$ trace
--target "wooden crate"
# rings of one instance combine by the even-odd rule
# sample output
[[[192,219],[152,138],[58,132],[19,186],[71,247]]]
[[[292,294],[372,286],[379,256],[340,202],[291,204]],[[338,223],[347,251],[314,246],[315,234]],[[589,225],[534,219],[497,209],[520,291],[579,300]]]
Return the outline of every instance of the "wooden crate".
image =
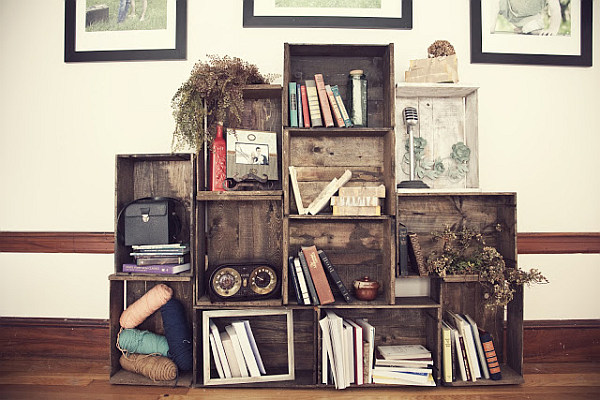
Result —
[[[408,157],[406,146],[408,139],[407,129],[404,123],[403,112],[406,107],[413,107],[417,109],[419,123],[414,129],[414,136],[424,138],[427,142],[424,152],[424,158],[420,166],[426,169],[426,174],[433,174],[431,167],[432,162],[441,160],[445,168],[444,172],[437,177],[426,175],[421,179],[433,189],[470,189],[479,187],[478,148],[478,102],[477,87],[451,84],[418,84],[405,83],[397,85],[396,94],[396,144],[396,178],[398,183],[410,179]],[[461,142],[470,148],[470,157],[468,163],[468,173],[456,175],[458,165],[452,157],[454,145]]]

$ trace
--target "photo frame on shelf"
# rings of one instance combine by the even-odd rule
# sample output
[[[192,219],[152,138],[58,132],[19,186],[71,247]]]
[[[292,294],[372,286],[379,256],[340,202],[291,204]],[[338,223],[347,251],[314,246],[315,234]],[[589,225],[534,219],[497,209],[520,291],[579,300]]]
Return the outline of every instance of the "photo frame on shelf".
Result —
[[[350,6],[344,8],[328,6],[330,0],[306,1],[283,1],[276,4],[276,0],[244,0],[243,7],[243,27],[293,27],[328,28],[364,28],[387,29],[412,29],[412,0],[382,0],[375,2],[367,2],[359,0],[348,0],[344,1]],[[294,7],[287,6],[286,3],[293,3]],[[320,2],[324,6],[319,6]]]
[[[119,0],[65,0],[65,19],[64,62],[136,61],[147,60],[169,60],[186,59],[187,33],[187,0],[166,0],[162,3],[147,3],[142,0],[129,3]],[[136,8],[132,5],[137,4],[137,12],[133,13]]]
[[[278,167],[277,136],[276,132],[239,129],[227,129],[227,178],[232,178],[238,180],[251,173],[259,178],[265,178],[268,180],[278,180]]]
[[[558,0],[549,1],[548,5],[535,14],[527,16],[515,16],[514,10],[507,10],[500,6],[500,0],[486,1],[470,0],[471,35],[471,63],[478,63],[579,66],[592,66],[592,0],[570,1],[564,4]]]

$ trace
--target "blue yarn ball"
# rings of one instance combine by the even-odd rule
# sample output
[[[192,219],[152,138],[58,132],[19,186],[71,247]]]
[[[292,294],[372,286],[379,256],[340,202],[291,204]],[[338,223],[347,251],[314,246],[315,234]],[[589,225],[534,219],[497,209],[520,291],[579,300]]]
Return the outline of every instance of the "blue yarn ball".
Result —
[[[169,347],[169,352],[168,356],[173,360],[180,370],[185,371],[193,370],[193,348],[191,330],[188,325],[185,310],[182,304],[176,298],[171,298],[168,302],[161,307],[161,312],[165,334]]]

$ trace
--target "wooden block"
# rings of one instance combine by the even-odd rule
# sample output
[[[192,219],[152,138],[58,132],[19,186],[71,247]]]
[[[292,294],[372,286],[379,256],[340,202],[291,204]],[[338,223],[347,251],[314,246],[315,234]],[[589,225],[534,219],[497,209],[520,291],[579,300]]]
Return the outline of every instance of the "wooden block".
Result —
[[[339,195],[340,196],[348,197],[353,196],[361,196],[365,197],[368,196],[381,198],[385,198],[385,186],[382,184],[378,186],[347,186],[340,188]]]
[[[330,204],[333,206],[381,206],[382,202],[381,198],[374,196],[332,196]]]
[[[381,206],[333,206],[333,215],[340,216],[381,216]]]

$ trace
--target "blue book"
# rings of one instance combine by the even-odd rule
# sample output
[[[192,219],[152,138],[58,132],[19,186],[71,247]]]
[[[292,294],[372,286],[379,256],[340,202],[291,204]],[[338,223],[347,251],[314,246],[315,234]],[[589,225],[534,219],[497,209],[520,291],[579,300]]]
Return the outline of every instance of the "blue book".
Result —
[[[289,82],[289,119],[290,127],[298,127],[298,123],[297,90],[297,86],[296,82]]]

